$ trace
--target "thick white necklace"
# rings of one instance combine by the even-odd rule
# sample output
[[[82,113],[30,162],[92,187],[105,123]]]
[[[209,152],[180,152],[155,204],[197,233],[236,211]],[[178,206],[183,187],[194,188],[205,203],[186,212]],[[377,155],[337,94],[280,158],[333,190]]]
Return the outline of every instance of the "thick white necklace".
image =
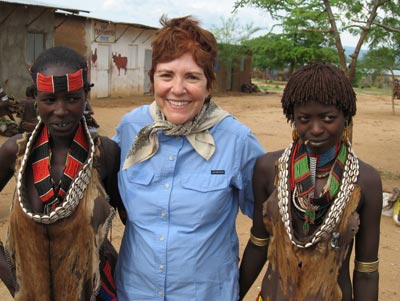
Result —
[[[30,212],[24,205],[23,199],[25,198],[24,191],[25,175],[26,165],[33,146],[37,136],[41,128],[42,128],[40,119],[27,143],[25,151],[17,177],[17,187],[19,204],[25,214],[36,222],[46,224],[50,224],[55,222],[60,219],[70,216],[78,205],[83,196],[84,191],[85,191],[90,180],[94,154],[95,150],[95,146],[84,119],[83,126],[89,142],[89,153],[87,159],[72,182],[62,203],[53,211],[49,214],[35,213]]]
[[[292,228],[289,211],[290,193],[290,189],[288,184],[289,166],[288,162],[293,148],[294,142],[292,142],[285,150],[278,161],[278,182],[277,186],[278,200],[278,206],[282,220],[289,238],[294,245],[300,248],[307,248],[312,246],[322,239],[327,239],[339,222],[348,201],[356,183],[359,172],[359,164],[357,156],[353,152],[349,143],[347,144],[348,152],[347,158],[341,182],[339,191],[327,213],[323,222],[308,241],[302,243],[295,240],[292,232]]]

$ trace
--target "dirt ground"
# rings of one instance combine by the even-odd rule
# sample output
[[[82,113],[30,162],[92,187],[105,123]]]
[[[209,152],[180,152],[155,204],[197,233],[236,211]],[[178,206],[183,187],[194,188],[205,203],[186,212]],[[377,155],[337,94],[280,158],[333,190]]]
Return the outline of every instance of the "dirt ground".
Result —
[[[376,96],[358,95],[358,105],[357,114],[354,120],[353,137],[353,147],[357,155],[365,161],[376,167],[382,176],[384,192],[392,192],[394,187],[400,187],[400,137],[399,133],[400,125],[400,101],[396,100],[396,106],[397,115],[392,115],[391,98],[384,96]],[[277,150],[285,147],[289,144],[291,137],[291,130],[280,108],[280,92],[274,92],[266,94],[252,95],[239,94],[235,95],[221,95],[214,98],[221,107],[236,116],[238,120],[250,127],[267,151]],[[379,253],[380,261],[380,287],[379,300],[396,301],[400,299],[399,283],[400,279],[400,227],[395,224],[391,217],[382,216],[380,249]],[[99,134],[111,137],[122,115],[140,104],[151,102],[151,97],[140,97],[133,99],[107,99],[91,100],[95,112],[94,116],[100,125]],[[0,238],[4,239],[8,220],[8,212],[15,185],[14,180],[10,182],[0,194]],[[249,218],[239,214],[237,221],[237,227],[240,243],[240,251],[242,253],[248,239],[251,222]],[[112,242],[118,249],[122,237],[123,227],[119,220],[115,219],[112,230]],[[247,295],[246,301],[254,301],[261,281],[260,276]],[[6,301],[12,300],[4,286],[0,281],[0,301]],[[7,139],[0,136],[0,145]]]

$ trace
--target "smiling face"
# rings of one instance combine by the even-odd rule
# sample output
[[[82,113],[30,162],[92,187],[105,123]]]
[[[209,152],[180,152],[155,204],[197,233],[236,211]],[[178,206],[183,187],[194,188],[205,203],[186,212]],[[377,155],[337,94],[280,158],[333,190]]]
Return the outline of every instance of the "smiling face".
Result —
[[[82,117],[85,106],[85,101],[86,97],[84,89],[82,88],[74,91],[56,92],[58,93],[45,92],[38,90],[36,100],[39,113],[41,119],[48,127],[51,137],[73,137],[78,124]],[[40,72],[44,75],[63,76],[61,75],[71,74],[77,70],[64,66],[52,65]]]
[[[341,138],[346,119],[343,114],[344,113],[334,105],[328,105],[315,102],[308,102],[307,104],[294,106],[294,119],[295,125],[299,138],[304,141],[308,141],[307,146],[312,152],[319,154],[326,152],[336,144]]]
[[[201,109],[206,99],[210,92],[207,88],[207,80],[203,69],[197,65],[190,54],[187,53],[176,59],[165,63],[158,63],[155,69],[154,80],[154,97],[159,108],[163,113],[168,121],[175,124],[183,124],[194,119]]]

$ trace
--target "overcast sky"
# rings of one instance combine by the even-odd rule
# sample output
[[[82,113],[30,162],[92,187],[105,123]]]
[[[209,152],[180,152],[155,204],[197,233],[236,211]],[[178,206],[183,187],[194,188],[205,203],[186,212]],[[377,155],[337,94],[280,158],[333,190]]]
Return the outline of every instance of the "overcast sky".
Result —
[[[166,14],[170,18],[188,15],[192,15],[200,20],[202,26],[208,29],[214,27],[218,28],[222,26],[222,19],[226,21],[232,14],[235,0],[199,0],[197,1],[183,0],[85,0],[43,0],[41,1],[69,8],[75,8],[90,11],[89,16],[115,21],[135,23],[157,27],[160,27],[159,20],[162,14]],[[273,22],[269,15],[263,10],[250,7],[246,7],[237,9],[237,18],[242,26],[253,23],[253,27],[257,27],[266,28],[266,30],[258,32],[255,36],[264,34],[271,29]],[[348,35],[342,35],[342,42],[344,46],[355,46],[354,38]]]

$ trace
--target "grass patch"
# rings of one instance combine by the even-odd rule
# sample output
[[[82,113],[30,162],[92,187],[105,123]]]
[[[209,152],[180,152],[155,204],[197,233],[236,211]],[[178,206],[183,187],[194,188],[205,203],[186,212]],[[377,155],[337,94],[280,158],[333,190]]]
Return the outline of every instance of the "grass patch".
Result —
[[[268,81],[260,79],[254,79],[253,77],[252,81],[260,90],[265,91],[281,91],[284,89],[286,82],[282,82],[269,80]]]

